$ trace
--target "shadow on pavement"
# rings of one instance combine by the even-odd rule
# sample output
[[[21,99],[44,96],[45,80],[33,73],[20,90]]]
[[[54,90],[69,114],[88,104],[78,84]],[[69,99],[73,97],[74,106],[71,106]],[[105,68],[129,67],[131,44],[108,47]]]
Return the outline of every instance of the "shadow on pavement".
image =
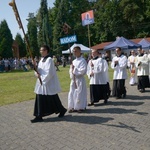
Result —
[[[117,114],[122,114],[133,113],[137,111],[135,109],[131,109],[117,108],[106,108],[104,109],[88,109],[87,108],[86,113],[90,113],[88,114],[93,113],[104,113]]]
[[[65,117],[61,118],[56,118],[58,117],[54,118],[48,118],[44,120],[45,123],[52,122],[64,121],[69,122],[74,122],[86,124],[100,124],[105,123],[111,120],[115,120],[114,119],[109,117],[109,118],[100,117],[96,116],[80,116],[82,115],[78,116],[66,115]]]
[[[118,100],[114,101],[108,101],[107,105],[120,106],[138,106],[144,104],[144,102],[136,102],[124,101],[120,100],[122,101],[116,101]],[[95,103],[94,105],[95,107],[104,105],[105,104],[99,103]]]
[[[133,100],[150,100],[150,96],[145,96],[133,95],[127,95],[127,98]]]
[[[126,125],[126,124],[119,122],[119,125],[107,124],[101,124],[104,125],[114,127],[125,128],[129,130],[131,130],[135,132],[142,133],[134,128],[136,127]]]
[[[87,108],[86,113],[90,113],[88,114],[93,113],[103,113],[118,114],[125,114],[130,113],[134,114],[141,115],[145,116],[149,114],[146,112],[136,112],[138,111],[134,109],[130,109],[118,108],[106,108],[104,109],[88,109]]]

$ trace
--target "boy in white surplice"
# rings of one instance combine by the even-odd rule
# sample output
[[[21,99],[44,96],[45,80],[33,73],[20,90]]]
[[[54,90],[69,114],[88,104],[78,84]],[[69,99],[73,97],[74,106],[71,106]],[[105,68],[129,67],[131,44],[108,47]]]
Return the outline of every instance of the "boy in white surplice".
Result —
[[[70,86],[70,90],[68,96],[68,105],[69,113],[74,112],[74,111],[81,112],[86,109],[87,103],[87,93],[86,84],[84,76],[86,73],[87,67],[87,63],[85,59],[81,56],[81,51],[80,47],[76,47],[73,49],[73,53],[76,58],[77,59],[73,60],[72,64],[71,64],[69,72],[71,80]]]

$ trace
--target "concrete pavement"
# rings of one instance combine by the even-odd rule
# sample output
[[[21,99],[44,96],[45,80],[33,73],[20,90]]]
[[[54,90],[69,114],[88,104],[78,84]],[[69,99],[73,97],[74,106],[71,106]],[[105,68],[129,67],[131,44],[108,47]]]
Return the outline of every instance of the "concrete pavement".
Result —
[[[144,93],[138,93],[136,86],[130,86],[126,81],[127,91],[127,98],[117,100],[111,97],[110,98],[108,104],[104,105],[102,100],[94,106],[88,107],[85,113],[73,113],[69,114],[67,111],[65,118],[59,118],[54,114],[50,116],[44,118],[44,122],[40,123],[31,124],[30,121],[33,117],[34,100],[3,106],[0,107],[0,150],[150,150],[150,88]],[[62,101],[63,105],[67,107],[67,93],[60,93],[59,95]],[[89,97],[89,90],[88,92],[88,99]]]

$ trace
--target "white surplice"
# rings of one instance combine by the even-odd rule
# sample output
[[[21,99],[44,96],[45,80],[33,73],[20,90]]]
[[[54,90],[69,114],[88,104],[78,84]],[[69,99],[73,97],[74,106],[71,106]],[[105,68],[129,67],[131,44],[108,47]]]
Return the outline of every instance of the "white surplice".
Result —
[[[74,67],[73,74],[72,73],[72,68],[71,66],[69,72],[71,80],[70,86],[70,90],[68,94],[68,109],[72,109],[76,110],[85,109],[87,105],[87,93],[86,82],[84,76],[86,73],[87,67],[87,63],[85,59],[81,57],[74,59],[72,63]]]
[[[112,60],[111,64],[111,68],[114,69],[113,79],[115,80],[120,79],[127,79],[127,69],[126,71],[127,63],[127,57],[125,55],[121,55],[120,57],[115,56]],[[118,61],[118,64],[116,65],[115,66],[115,61]]]
[[[132,55],[128,57],[128,64],[129,70],[131,75],[129,83],[131,85],[135,85],[133,84],[137,83],[136,69],[135,63],[136,61],[136,56],[135,56]]]
[[[150,79],[150,51],[148,55],[149,68],[149,81]]]
[[[54,95],[60,92],[61,91],[60,84],[58,80],[54,63],[51,57],[48,57],[43,63],[43,60],[44,58],[41,59],[38,65],[38,69],[37,67],[38,72],[40,75],[42,81],[42,85],[41,86],[40,82],[38,78],[37,80],[34,92],[37,94],[46,95]],[[35,75],[37,76],[36,72]]]
[[[149,76],[149,62],[148,55],[146,54],[142,55],[144,56],[139,56],[139,54],[136,58],[136,65],[135,63],[137,70],[137,76]],[[139,62],[141,62],[140,64],[139,66]]]
[[[87,73],[88,77],[90,80],[90,85],[95,85],[95,84],[99,85],[103,85],[107,84],[108,80],[108,73],[106,76],[106,74],[108,70],[108,65],[105,65],[105,63],[103,59],[101,58],[97,58],[99,59],[91,60],[89,61],[87,69]],[[95,73],[94,74],[94,76],[90,76],[91,72]],[[93,65],[93,67],[91,67],[91,62]]]

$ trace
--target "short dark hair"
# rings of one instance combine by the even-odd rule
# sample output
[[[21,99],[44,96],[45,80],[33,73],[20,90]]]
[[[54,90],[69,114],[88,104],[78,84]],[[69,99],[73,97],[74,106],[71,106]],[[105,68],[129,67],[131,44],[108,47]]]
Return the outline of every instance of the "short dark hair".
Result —
[[[74,47],[74,49],[76,49],[80,51],[81,51],[81,48],[78,46]]]
[[[48,45],[42,45],[41,47],[45,49],[45,51],[46,49],[49,54],[50,49]]]
[[[115,48],[121,51],[121,47],[117,47]]]

